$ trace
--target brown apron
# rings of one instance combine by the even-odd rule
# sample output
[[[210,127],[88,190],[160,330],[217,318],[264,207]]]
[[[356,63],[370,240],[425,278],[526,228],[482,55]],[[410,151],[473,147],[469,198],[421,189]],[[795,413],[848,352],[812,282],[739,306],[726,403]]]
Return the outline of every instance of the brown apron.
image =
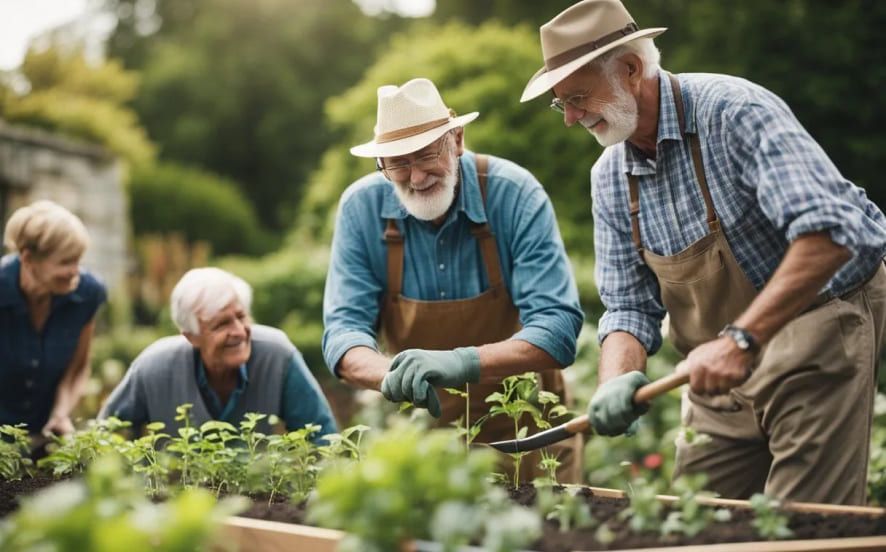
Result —
[[[684,394],[683,423],[713,438],[708,445],[693,447],[678,439],[675,474],[704,471],[709,476],[709,488],[728,498],[747,498],[755,492],[765,492],[783,499],[843,503],[863,503],[877,362],[886,312],[886,272],[881,266],[863,285],[837,299],[820,298],[814,307],[784,327],[759,354],[754,371],[746,382],[723,396],[700,396],[688,391]],[[686,133],[683,100],[678,80],[669,74],[682,135],[688,139],[698,185],[705,204],[709,234],[672,256],[656,255],[642,247],[639,222],[639,178],[628,174],[633,241],[646,265],[655,273],[670,321],[669,337],[683,356],[702,343],[712,340],[723,326],[737,319],[758,294],[739,265],[721,229],[706,180],[698,134]]]
[[[475,224],[472,233],[478,242],[489,282],[489,289],[477,296],[461,300],[426,301],[407,298],[401,295],[404,253],[404,239],[394,220],[388,219],[384,236],[388,249],[387,261],[388,285],[380,315],[380,335],[387,353],[394,354],[409,348],[445,350],[466,346],[478,346],[507,340],[520,330],[519,311],[512,303],[504,283],[494,236],[488,223]],[[438,387],[437,392],[441,404],[442,414],[437,427],[448,427],[468,410],[471,424],[489,412],[490,405],[484,401],[488,395],[503,390],[500,383],[490,384],[471,384],[462,389],[469,392],[469,402]],[[557,455],[562,463],[557,475],[560,483],[579,483],[581,475],[580,466],[581,438],[577,437],[548,448],[548,452]],[[475,442],[480,443],[514,438],[514,423],[510,418],[502,415],[487,418]],[[560,370],[540,372],[540,388],[556,393],[565,405],[568,398]],[[541,455],[535,453],[524,458],[521,464],[521,479],[526,480],[542,475],[537,466]],[[484,207],[486,200],[486,156],[477,155],[477,171]],[[538,429],[526,419],[520,423],[530,427],[530,433]],[[502,468],[507,469],[512,461],[502,461]]]

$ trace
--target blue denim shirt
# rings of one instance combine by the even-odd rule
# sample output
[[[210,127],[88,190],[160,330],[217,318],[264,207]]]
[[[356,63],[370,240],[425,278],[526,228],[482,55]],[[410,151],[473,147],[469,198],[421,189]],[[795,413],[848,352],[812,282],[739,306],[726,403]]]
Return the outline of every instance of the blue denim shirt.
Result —
[[[741,269],[758,291],[771,278],[793,240],[804,234],[827,230],[832,240],[854,254],[823,289],[838,296],[862,282],[881,263],[886,251],[886,217],[864,192],[841,175],[830,159],[794,116],[788,106],[773,93],[744,79],[714,74],[682,74],[678,76],[684,101],[687,132],[698,132],[709,190],[723,231]],[[627,172],[639,176],[641,238],[646,249],[660,255],[674,255],[707,234],[705,207],[695,175],[688,143],[680,133],[671,87],[666,73],[660,72],[660,102],[656,160],[649,159],[627,142],[607,148],[594,165],[591,173],[596,261],[595,279],[607,310],[599,322],[598,337],[601,341],[612,331],[630,332],[653,354],[661,344],[660,325],[665,313],[656,277],[641,260],[632,241]]]
[[[27,423],[30,432],[38,432],[47,421],[54,403],[57,386],[72,358],[82,330],[93,318],[98,308],[106,299],[106,288],[96,277],[81,269],[79,286],[72,292],[52,298],[50,315],[41,334],[35,331],[30,320],[26,300],[19,287],[20,261],[17,255],[8,255],[0,259],[0,424]]]
[[[325,287],[323,351],[328,366],[334,371],[345,351],[357,346],[365,346],[378,350],[376,336],[382,298],[387,286],[387,247],[382,238],[386,219],[395,219],[405,239],[402,293],[407,297],[420,300],[453,300],[474,297],[489,288],[479,247],[471,232],[471,223],[488,222],[495,236],[504,280],[512,301],[519,311],[522,329],[511,338],[526,341],[546,351],[563,367],[574,362],[577,337],[583,321],[576,286],[558,229],[553,208],[542,186],[528,171],[509,161],[490,156],[487,182],[488,196],[486,210],[481,197],[473,153],[465,152],[459,163],[461,183],[455,205],[440,228],[409,215],[396,196],[391,183],[379,173],[368,175],[351,185],[343,194],[337,215],[330,266]]]

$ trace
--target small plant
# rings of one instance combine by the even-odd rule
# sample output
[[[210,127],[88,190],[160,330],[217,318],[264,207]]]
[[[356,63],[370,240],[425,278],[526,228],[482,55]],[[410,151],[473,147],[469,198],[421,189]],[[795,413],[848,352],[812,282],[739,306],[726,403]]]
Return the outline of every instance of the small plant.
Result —
[[[327,441],[329,445],[320,449],[321,454],[327,457],[343,457],[350,458],[356,461],[361,461],[361,445],[363,434],[372,429],[368,426],[364,425],[357,425],[344,429],[341,433],[335,434],[327,434],[321,438]],[[356,433],[356,438],[353,437]]]
[[[710,508],[699,503],[699,499],[706,498],[713,498],[715,494],[702,491],[707,482],[707,477],[704,473],[703,474],[685,475],[675,480],[672,486],[679,498],[674,505],[674,510],[670,512],[661,527],[661,534],[665,536],[672,534],[681,534],[691,538],[703,531],[712,521],[725,522],[731,520],[731,513],[727,510]]]
[[[26,424],[0,425],[0,479],[7,480],[18,480],[25,476],[30,476],[33,464],[29,456],[30,452],[30,445],[29,434],[25,428]]]
[[[488,403],[498,403],[490,408],[489,417],[503,415],[513,419],[515,439],[520,439],[526,436],[529,429],[525,426],[520,426],[521,419],[526,415],[530,415],[539,428],[549,428],[550,424],[544,419],[542,411],[531,402],[533,397],[537,397],[538,388],[535,373],[526,373],[508,377],[503,380],[503,392],[497,392],[490,395],[484,400]],[[519,474],[521,462],[527,452],[509,454],[514,459],[514,472],[512,484],[515,489],[519,486]]]
[[[166,439],[170,436],[161,432],[165,425],[161,422],[154,422],[146,425],[147,434],[142,437],[121,446],[121,451],[135,472],[145,475],[145,483],[147,492],[153,496],[161,494],[164,489],[164,483],[169,473],[169,469],[164,456],[158,449],[158,441]]]
[[[229,499],[217,504],[211,494],[201,489],[191,489],[161,504],[154,504],[145,498],[138,481],[126,473],[118,455],[107,455],[95,460],[87,469],[84,478],[58,483],[24,500],[21,509],[0,525],[0,549],[9,552],[21,552],[37,550],[51,550],[59,552],[117,552],[121,550],[162,550],[166,552],[187,552],[206,548],[215,528],[224,518],[246,508],[245,499]]]
[[[557,471],[560,467],[561,463],[557,457],[543,449],[540,454],[541,458],[539,462],[539,467],[546,473],[545,477],[536,478],[533,484],[537,487],[551,487],[559,485],[557,478]]]
[[[77,431],[72,434],[60,437],[54,437],[55,443],[55,449],[48,455],[37,462],[38,468],[49,468],[55,477],[84,471],[94,460],[111,452],[117,452],[124,447],[125,439],[116,432],[131,426],[130,422],[125,422],[113,417],[101,420],[90,420],[84,430]]]
[[[561,532],[567,532],[573,529],[582,529],[595,527],[598,523],[591,513],[590,506],[582,497],[578,496],[579,488],[569,487],[562,492],[555,492],[551,487],[538,489],[536,504],[538,510],[545,519],[557,521]]]
[[[187,403],[177,407],[175,421],[184,422],[184,427],[177,428],[178,437],[171,437],[167,450],[177,454],[177,465],[180,472],[179,481],[180,485],[186,488],[195,484],[190,471],[191,466],[198,460],[199,450],[196,442],[200,433],[197,429],[191,426],[190,411],[194,405]]]
[[[470,449],[470,446],[482,429],[482,425],[488,417],[488,414],[482,416],[476,420],[472,425],[470,422],[470,393],[468,386],[468,391],[464,391],[454,388],[445,388],[445,391],[451,394],[465,399],[465,413],[450,424],[455,428],[458,436],[464,438],[466,449]]]
[[[627,519],[630,530],[635,533],[656,532],[660,530],[663,506],[657,497],[658,492],[655,485],[642,478],[636,478],[629,485],[628,496],[630,500],[630,505],[619,513],[619,517],[623,520]]]
[[[770,498],[762,494],[758,493],[752,496],[750,500],[750,504],[755,514],[755,518],[752,522],[752,525],[755,529],[760,537],[770,540],[791,538],[793,533],[788,526],[788,518],[779,511],[780,503],[778,500]]]
[[[310,500],[309,518],[323,526],[342,529],[351,534],[350,549],[363,552],[396,550],[403,541],[431,537],[431,522],[445,523],[447,516],[437,511],[443,509],[459,519],[477,519],[479,510],[475,509],[491,489],[486,479],[495,464],[495,455],[487,450],[473,450],[467,454],[453,431],[443,430],[428,432],[408,424],[399,424],[391,429],[373,437],[360,463],[344,460],[331,464],[318,478],[315,493]],[[487,509],[488,515],[510,515]],[[489,547],[495,550],[509,550],[502,545]],[[497,522],[509,526],[503,518]],[[526,529],[525,519],[519,529]],[[452,542],[462,538],[453,535]],[[475,525],[486,527],[486,522]]]

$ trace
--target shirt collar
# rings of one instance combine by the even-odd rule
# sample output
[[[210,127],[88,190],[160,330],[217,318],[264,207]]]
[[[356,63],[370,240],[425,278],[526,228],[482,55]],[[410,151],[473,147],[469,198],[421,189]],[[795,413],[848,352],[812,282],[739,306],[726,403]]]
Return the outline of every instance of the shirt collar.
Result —
[[[195,349],[194,348],[195,368],[198,386],[204,389],[211,390],[206,373],[205,368],[202,362],[202,358],[199,353],[199,350]],[[241,390],[245,389],[249,382],[247,364],[245,363],[239,367],[238,374],[238,382],[237,389]]]
[[[659,68],[659,114],[656,143],[660,144],[666,141],[682,141],[683,137],[681,133],[675,101],[668,72]],[[631,174],[640,175],[655,173],[655,162],[648,159],[629,143],[625,142],[624,145],[626,166]],[[689,91],[681,85],[681,92],[683,97],[686,120],[684,121],[687,134],[696,132],[694,103]]]
[[[485,223],[487,219],[478,183],[474,152],[466,151],[459,160],[460,183],[457,196],[455,200],[455,212],[464,212],[469,219],[476,223]],[[382,206],[381,216],[385,219],[404,219],[411,216],[396,196],[392,183],[388,182]]]

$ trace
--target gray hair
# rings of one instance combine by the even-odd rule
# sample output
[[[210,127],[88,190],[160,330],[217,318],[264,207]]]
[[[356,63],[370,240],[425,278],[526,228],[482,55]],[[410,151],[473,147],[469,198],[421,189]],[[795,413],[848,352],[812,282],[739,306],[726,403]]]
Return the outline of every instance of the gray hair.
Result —
[[[173,289],[171,296],[171,318],[181,332],[199,335],[199,319],[210,319],[235,300],[248,313],[251,307],[252,289],[244,280],[224,270],[213,267],[191,269],[185,273]]]
[[[638,56],[643,62],[643,77],[647,79],[652,78],[656,75],[660,67],[660,61],[661,55],[652,38],[642,38],[630,41],[604,54],[590,62],[589,65],[593,67],[599,67],[610,82],[615,69],[615,61],[627,53],[632,53]]]

